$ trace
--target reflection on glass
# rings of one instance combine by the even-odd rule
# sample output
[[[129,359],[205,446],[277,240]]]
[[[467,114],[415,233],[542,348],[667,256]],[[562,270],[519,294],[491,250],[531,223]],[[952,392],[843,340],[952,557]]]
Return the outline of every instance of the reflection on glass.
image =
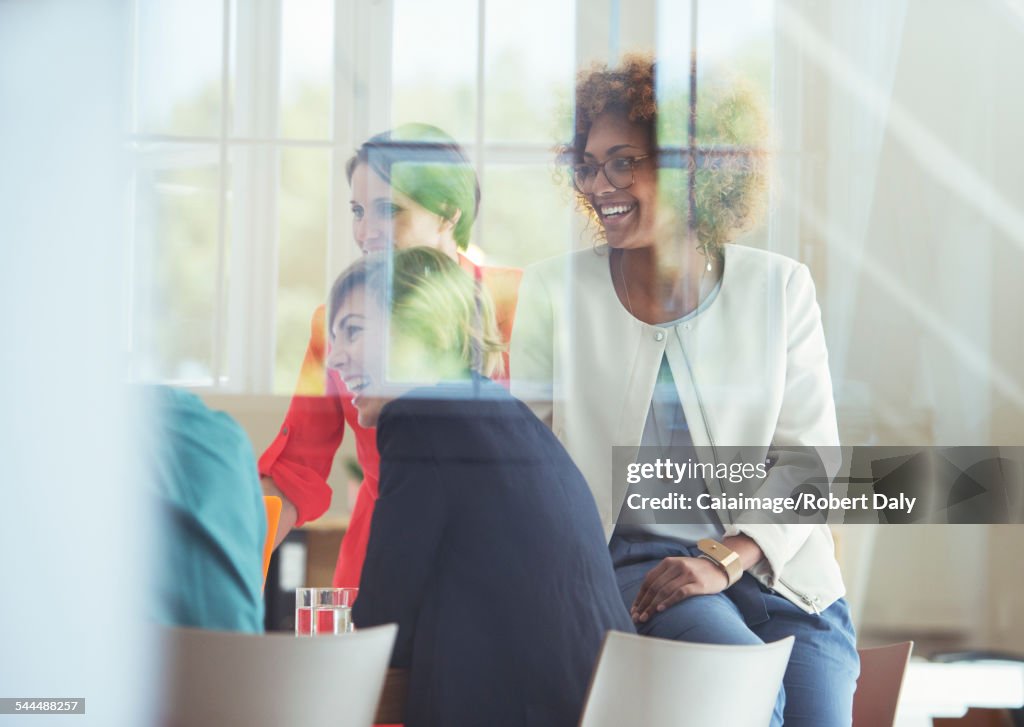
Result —
[[[136,192],[136,229],[135,302],[138,313],[135,320],[134,340],[139,378],[181,383],[212,383],[214,364],[212,347],[217,301],[220,172],[215,147],[189,147],[139,156]]]
[[[333,2],[329,0],[286,0],[281,4],[280,133],[282,137],[326,139],[331,137],[331,87],[333,56]]]
[[[762,0],[738,0],[728,3],[696,2],[698,67],[698,81],[705,80],[721,73],[740,73],[751,80],[767,96],[771,89],[772,59],[774,48],[773,3]],[[657,56],[663,68],[672,68],[673,80],[682,81],[689,77],[691,22],[693,11],[692,3],[673,0],[661,0],[658,5],[657,42]]]
[[[222,63],[223,5],[202,0],[182,0],[158,3],[136,2],[137,30],[136,81],[136,132],[143,133],[214,136],[220,133],[222,97]]]
[[[665,145],[685,145],[687,140],[690,94],[693,21],[696,20],[697,144],[708,145],[723,144],[721,125],[709,120],[705,106],[721,101],[724,95],[739,92],[762,103],[771,98],[774,46],[773,3],[762,0],[739,0],[729,3],[660,1],[658,6],[657,57],[659,68],[658,91],[662,112],[659,124],[660,144]]]
[[[570,0],[526,0],[515,3],[491,3],[487,5],[486,26],[485,132],[489,141],[530,141],[548,144],[567,135],[571,121],[569,92],[574,79],[574,2]]]
[[[490,166],[486,169],[482,205],[485,210],[480,239],[488,264],[520,267],[566,251],[565,242],[570,237],[571,209],[573,198],[567,184],[556,180],[554,163],[547,164]],[[588,236],[584,241],[586,245],[592,244]]]
[[[278,251],[278,276],[274,381],[273,392],[290,394],[294,389],[309,338],[310,321],[315,309],[324,302],[327,292],[324,262],[327,258],[328,224],[329,152],[315,149],[283,149],[280,153],[280,183],[278,201],[279,246]],[[337,224],[347,224],[347,219],[340,219]],[[347,209],[339,213],[347,216]]]
[[[413,122],[429,123],[443,129],[460,142],[471,142],[475,137],[477,110],[476,72],[478,47],[477,38],[478,23],[477,0],[438,0],[428,3],[417,0],[394,0],[392,119],[392,126]]]

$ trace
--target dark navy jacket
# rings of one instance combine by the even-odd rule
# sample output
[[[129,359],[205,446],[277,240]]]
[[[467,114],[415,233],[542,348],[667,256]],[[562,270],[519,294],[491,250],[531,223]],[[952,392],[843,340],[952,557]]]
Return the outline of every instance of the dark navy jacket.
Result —
[[[600,646],[608,629],[635,630],[619,595],[598,511],[586,482],[556,438],[524,405],[489,380],[476,381],[477,397],[465,396],[474,384],[421,389],[385,405],[378,424],[378,445],[381,456],[380,497],[376,506],[354,619],[360,627],[395,621],[400,627],[391,665],[411,668],[406,727],[488,725],[577,725]]]

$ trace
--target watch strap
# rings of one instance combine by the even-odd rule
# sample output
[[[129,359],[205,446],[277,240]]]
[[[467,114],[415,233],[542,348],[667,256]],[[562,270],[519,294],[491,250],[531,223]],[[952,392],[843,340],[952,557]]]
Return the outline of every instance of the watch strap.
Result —
[[[696,544],[701,552],[701,557],[711,561],[720,567],[726,575],[728,583],[727,587],[734,585],[742,576],[744,571],[738,554],[723,544],[712,539],[702,539]]]

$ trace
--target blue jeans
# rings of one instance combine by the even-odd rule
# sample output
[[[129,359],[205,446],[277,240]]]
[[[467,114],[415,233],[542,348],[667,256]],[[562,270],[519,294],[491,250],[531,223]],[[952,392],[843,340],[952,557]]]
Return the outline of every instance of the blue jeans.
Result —
[[[722,593],[685,599],[637,626],[638,633],[666,639],[701,643],[752,645],[775,641],[793,635],[795,640],[771,722],[772,727],[849,727],[852,720],[852,701],[859,669],[855,635],[845,600],[841,598],[818,615],[808,614],[746,573],[740,581]],[[620,592],[627,609],[631,606],[648,571],[666,557],[698,555],[697,548],[670,541],[615,535],[609,544]]]

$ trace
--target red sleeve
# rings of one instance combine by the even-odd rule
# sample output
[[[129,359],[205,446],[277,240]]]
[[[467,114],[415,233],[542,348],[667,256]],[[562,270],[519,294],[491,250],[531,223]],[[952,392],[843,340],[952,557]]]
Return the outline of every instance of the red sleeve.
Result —
[[[298,384],[279,434],[258,460],[260,476],[268,476],[298,510],[297,526],[321,516],[330,506],[332,492],[326,481],[336,452],[344,436],[345,421],[341,398],[334,382],[327,377],[325,365],[326,351],[324,307],[320,306],[314,314],[311,324],[311,337],[303,363]]]

